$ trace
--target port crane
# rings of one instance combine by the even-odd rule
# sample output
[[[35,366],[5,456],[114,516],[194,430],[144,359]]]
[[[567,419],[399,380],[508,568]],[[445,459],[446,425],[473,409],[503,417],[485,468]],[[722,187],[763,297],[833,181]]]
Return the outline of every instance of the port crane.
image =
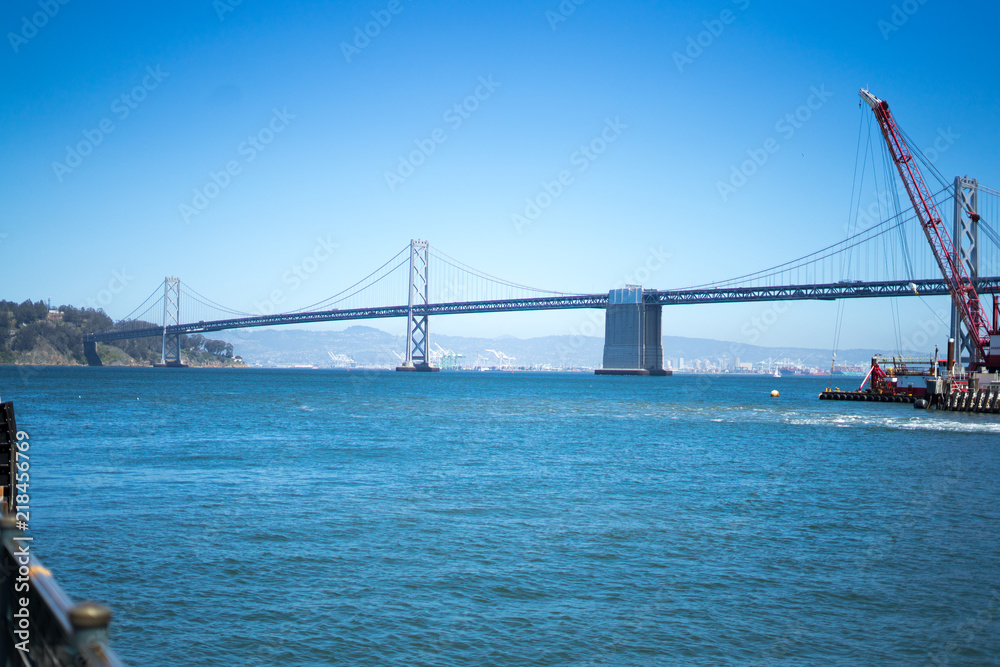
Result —
[[[340,353],[335,353],[327,349],[327,352],[332,362],[336,365],[344,367],[350,367],[356,365],[356,361],[344,354]]]
[[[455,352],[450,349],[446,349],[435,343],[436,350],[431,350],[431,356],[432,362],[436,361],[440,364],[442,368],[456,368],[458,365],[458,360],[464,358],[464,355]]]
[[[991,372],[1000,370],[1000,322],[998,318],[1000,304],[994,294],[992,328],[974,284],[960,260],[958,254],[911,152],[891,113],[887,102],[878,98],[866,89],[860,89],[860,98],[872,108],[894,162],[944,278],[948,286],[951,297],[974,343],[976,358],[971,360],[973,369],[983,364]],[[978,218],[978,212],[969,211],[970,217]]]
[[[485,351],[493,354],[497,359],[499,364],[498,368],[502,370],[510,368],[515,360],[515,358],[507,355],[501,351],[486,349]]]

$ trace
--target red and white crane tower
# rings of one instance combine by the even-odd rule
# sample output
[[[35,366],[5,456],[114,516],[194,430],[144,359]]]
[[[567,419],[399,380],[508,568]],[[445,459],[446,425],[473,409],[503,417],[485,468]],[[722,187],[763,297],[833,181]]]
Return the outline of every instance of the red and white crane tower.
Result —
[[[984,366],[990,371],[1000,371],[1000,303],[994,295],[992,326],[978,294],[973,281],[965,267],[945,226],[911,152],[889,109],[888,103],[876,97],[865,88],[858,93],[874,112],[889,150],[951,294],[952,300],[968,331],[976,358],[971,360],[973,369]],[[968,214],[976,221],[979,216],[974,210]]]

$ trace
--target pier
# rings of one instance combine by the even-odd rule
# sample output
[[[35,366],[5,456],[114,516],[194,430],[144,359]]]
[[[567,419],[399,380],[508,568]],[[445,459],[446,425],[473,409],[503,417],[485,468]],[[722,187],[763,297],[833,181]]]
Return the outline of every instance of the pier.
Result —
[[[921,394],[907,394],[875,389],[860,390],[842,390],[838,388],[828,389],[820,393],[819,398],[825,400],[896,403],[909,403],[920,409],[930,408],[944,411],[989,414],[1000,414],[1000,374],[979,373],[973,374],[958,373],[955,377],[937,377],[927,378],[925,391]]]

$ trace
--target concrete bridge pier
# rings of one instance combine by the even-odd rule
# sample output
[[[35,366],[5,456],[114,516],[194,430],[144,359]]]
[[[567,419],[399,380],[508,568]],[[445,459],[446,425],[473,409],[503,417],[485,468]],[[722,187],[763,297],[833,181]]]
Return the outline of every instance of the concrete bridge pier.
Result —
[[[662,306],[644,303],[642,286],[628,286],[623,289],[610,290],[606,312],[605,342],[602,368],[594,372],[598,375],[664,376],[673,374],[663,368],[662,333]]]
[[[88,366],[102,366],[102,363],[96,348],[96,342],[85,340],[83,344],[84,350],[84,356],[87,362]]]

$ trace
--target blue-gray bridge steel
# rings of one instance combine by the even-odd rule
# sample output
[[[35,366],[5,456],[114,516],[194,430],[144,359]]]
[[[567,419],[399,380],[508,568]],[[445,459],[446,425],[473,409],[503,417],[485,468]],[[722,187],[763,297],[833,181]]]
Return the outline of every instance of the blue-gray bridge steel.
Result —
[[[696,304],[807,300],[831,300],[849,298],[866,298],[949,295],[948,286],[942,278],[928,280],[871,282],[855,281],[826,284],[672,290],[644,290],[643,299],[646,304],[663,306]],[[243,317],[174,325],[112,330],[91,334],[86,337],[86,342],[101,342],[133,338],[209,332],[233,329],[291,324],[403,317],[408,315],[409,305],[331,310]],[[509,312],[589,308],[604,309],[608,303],[608,294],[581,294],[549,297],[438,303],[413,306],[413,314],[421,316],[499,312]],[[1000,277],[985,277],[974,281],[980,294],[1000,291]]]

